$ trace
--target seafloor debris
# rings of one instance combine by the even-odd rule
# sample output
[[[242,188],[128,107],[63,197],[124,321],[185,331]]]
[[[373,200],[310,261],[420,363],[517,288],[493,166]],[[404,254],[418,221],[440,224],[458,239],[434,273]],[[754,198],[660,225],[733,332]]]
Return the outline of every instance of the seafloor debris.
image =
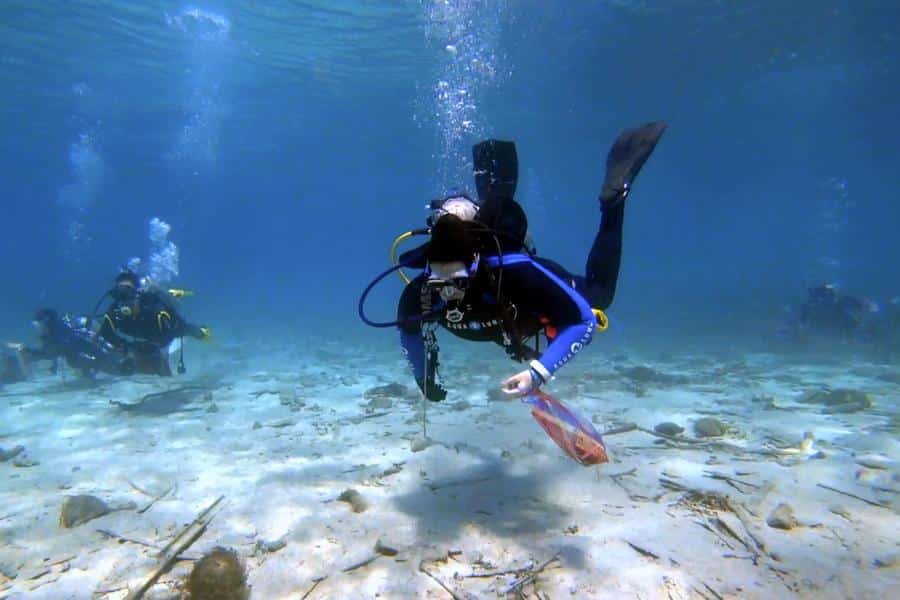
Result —
[[[210,401],[211,397],[207,395],[210,391],[206,386],[183,386],[168,390],[146,394],[134,402],[124,402],[116,400],[110,400],[110,404],[133,414],[145,416],[163,416],[179,411],[198,410],[198,407],[192,405],[197,399]]]
[[[274,540],[268,540],[258,539],[255,545],[256,549],[265,553],[275,553],[287,546],[286,535]]]
[[[247,600],[250,595],[245,568],[234,550],[217,547],[205,554],[194,566],[188,578],[186,588],[191,600]]]
[[[341,493],[338,497],[338,501],[344,502],[349,504],[355,513],[361,513],[368,509],[368,504],[359,492],[352,488],[348,488]]]
[[[62,528],[70,528],[100,517],[112,512],[124,510],[133,510],[137,508],[136,502],[131,501],[112,506],[95,496],[88,495],[65,496],[60,512],[59,523]]]
[[[103,500],[91,495],[76,495],[74,496],[66,496],[63,502],[60,513],[59,522],[60,526],[64,528],[70,528],[105,515],[111,512],[111,508]]]
[[[830,389],[826,387],[825,389],[808,392],[802,395],[797,402],[804,404],[818,404],[822,406],[822,412],[828,414],[837,414],[858,412],[872,407],[873,401],[869,394],[856,390],[845,388]]]
[[[17,445],[9,450],[6,450],[0,447],[0,462],[5,462],[15,457],[25,451],[25,447],[21,445]]]
[[[790,530],[799,525],[794,513],[793,509],[788,503],[779,503],[773,510],[767,518],[766,522],[770,527],[785,530]]]
[[[280,390],[279,395],[280,405],[288,407],[291,412],[297,412],[306,406],[306,402],[298,396],[296,389],[291,387]]]
[[[657,424],[654,428],[654,432],[660,433],[671,436],[677,436],[684,432],[684,428],[672,422],[664,422]]]
[[[379,410],[392,408],[395,402],[403,401],[409,404],[415,403],[420,397],[418,392],[413,388],[395,382],[377,386],[368,389],[364,392],[363,397],[368,403],[364,405],[366,411],[369,413]]]
[[[392,557],[398,555],[398,550],[390,546],[385,544],[379,539],[376,543],[374,547],[374,551],[380,555]]]
[[[694,422],[693,426],[694,432],[697,437],[716,437],[724,435],[727,430],[727,426],[716,418],[710,417],[703,417]]]
[[[426,437],[420,436],[416,436],[411,442],[411,451],[415,453],[422,451],[434,444],[434,442]]]
[[[641,365],[632,367],[615,367],[618,372],[635,384],[650,386],[667,387],[686,384],[689,382],[688,378],[682,375],[672,375],[661,372],[653,368]]]
[[[141,586],[128,595],[127,600],[140,600],[162,575],[170,570],[177,560],[179,556],[183,553],[205,533],[209,524],[214,516],[212,513],[225,497],[221,495],[198,515],[193,521],[180,530],[178,534],[159,552],[160,562],[156,569],[149,575]],[[245,600],[246,596],[198,596],[206,600],[213,598],[221,598],[225,600],[239,599]],[[192,596],[191,600],[198,600]]]

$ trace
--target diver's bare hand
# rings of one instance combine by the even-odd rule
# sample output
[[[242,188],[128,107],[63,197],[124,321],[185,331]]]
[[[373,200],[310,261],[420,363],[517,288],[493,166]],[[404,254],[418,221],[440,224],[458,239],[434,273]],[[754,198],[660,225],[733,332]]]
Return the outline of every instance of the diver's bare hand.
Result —
[[[540,382],[535,379],[530,368],[517,374],[505,380],[502,384],[502,388],[503,392],[509,395],[525,395],[533,391],[538,387]]]

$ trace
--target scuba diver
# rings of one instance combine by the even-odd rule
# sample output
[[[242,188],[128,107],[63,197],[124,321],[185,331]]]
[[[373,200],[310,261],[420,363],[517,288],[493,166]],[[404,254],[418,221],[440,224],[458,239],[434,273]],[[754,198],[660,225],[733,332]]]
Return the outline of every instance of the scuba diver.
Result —
[[[527,217],[514,198],[518,174],[518,159],[513,141],[485,140],[472,147],[478,203],[464,194],[455,194],[432,202],[428,228],[409,232],[398,237],[392,248],[392,258],[399,242],[414,235],[430,235],[429,241],[401,256],[397,264],[374,279],[360,298],[359,313],[364,322],[375,327],[399,327],[402,345],[418,385],[426,398],[438,402],[447,396],[438,376],[438,349],[435,333],[437,324],[460,338],[473,341],[492,341],[503,346],[510,357],[519,362],[528,361],[528,368],[504,380],[502,390],[511,395],[526,395],[548,381],[591,340],[595,330],[605,330],[609,324],[604,312],[614,298],[620,263],[625,202],[636,177],[666,129],[666,123],[658,122],[621,133],[608,153],[605,176],[599,199],[601,214],[599,230],[590,251],[584,276],[572,274],[554,261],[536,256],[529,242]],[[378,281],[397,270],[406,284],[400,298],[396,321],[381,324],[368,319],[364,312],[365,298]],[[422,269],[422,273],[411,280],[401,271],[404,267]],[[541,352],[539,344],[541,332],[547,338],[547,347]]]
[[[21,344],[10,344],[9,347],[16,352],[15,360],[7,360],[7,370],[13,373],[13,366],[18,366],[18,380],[26,380],[32,362],[40,360],[49,360],[53,362],[50,372],[57,374],[59,367],[59,359],[63,358],[71,368],[81,372],[83,376],[93,379],[99,371],[114,375],[128,375],[134,372],[134,362],[101,336],[90,330],[87,317],[59,316],[55,310],[46,308],[40,310],[35,314],[33,322],[38,331],[40,346],[36,348],[27,347]]]
[[[98,309],[107,296],[113,301],[103,314],[99,334],[115,346],[133,358],[138,373],[172,376],[169,360],[170,345],[177,340],[179,350],[178,373],[185,373],[184,361],[183,337],[187,336],[206,341],[211,337],[210,328],[191,324],[179,314],[171,298],[189,295],[187,291],[176,289],[164,290],[141,278],[132,270],[125,268],[115,277],[114,286],[100,298],[94,311],[94,316],[99,316]]]
[[[808,288],[806,299],[799,308],[778,331],[778,336],[782,339],[797,343],[807,343],[813,338],[826,339],[883,346],[895,345],[900,327],[898,316],[899,303],[897,297],[883,304],[867,298],[854,296],[842,293],[837,285],[832,283],[825,283]]]

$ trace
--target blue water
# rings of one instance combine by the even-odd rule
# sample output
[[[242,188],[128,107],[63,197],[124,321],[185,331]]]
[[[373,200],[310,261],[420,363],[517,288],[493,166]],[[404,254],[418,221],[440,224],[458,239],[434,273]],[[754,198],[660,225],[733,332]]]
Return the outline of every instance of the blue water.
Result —
[[[799,301],[807,284],[837,280],[846,290],[880,299],[898,294],[900,152],[896,108],[900,102],[896,3],[859,0],[756,1],[430,2],[80,2],[7,0],[0,7],[0,278],[0,326],[6,339],[25,334],[31,313],[42,305],[86,313],[129,257],[149,255],[148,222],[155,216],[172,225],[169,239],[180,248],[178,283],[198,292],[185,308],[191,317],[225,333],[242,323],[266,337],[281,331],[337,331],[395,338],[390,332],[367,332],[355,315],[357,296],[370,278],[388,265],[387,252],[393,236],[424,223],[426,201],[452,186],[471,189],[470,145],[488,136],[514,140],[520,156],[519,199],[529,212],[539,249],[575,271],[581,269],[599,219],[596,202],[607,148],[621,129],[664,118],[671,126],[628,198],[623,266],[612,318],[629,332],[675,331],[685,336],[711,330],[742,335],[777,326],[782,306]],[[401,285],[391,280],[373,298],[372,313],[390,318]]]

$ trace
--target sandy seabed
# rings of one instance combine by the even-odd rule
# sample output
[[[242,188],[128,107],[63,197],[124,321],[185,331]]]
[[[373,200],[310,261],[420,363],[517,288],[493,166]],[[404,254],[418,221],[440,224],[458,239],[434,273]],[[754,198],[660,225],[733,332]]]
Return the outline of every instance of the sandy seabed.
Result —
[[[900,588],[900,519],[896,508],[900,482],[900,368],[863,362],[816,365],[768,354],[730,355],[697,352],[666,357],[627,351],[611,357],[587,351],[545,388],[604,431],[610,464],[582,468],[562,453],[531,417],[528,406],[495,393],[498,381],[518,370],[496,348],[473,355],[457,344],[444,352],[443,371],[451,392],[445,402],[429,404],[424,433],[422,404],[401,355],[310,341],[279,352],[222,347],[193,352],[188,374],[172,379],[82,380],[42,374],[0,392],[0,598],[63,599],[132,597],[168,557],[174,562],[142,596],[155,599],[183,597],[186,576],[200,555],[219,545],[234,549],[245,563],[253,599],[450,598],[888,598]],[[67,496],[95,495],[111,512],[71,527],[61,527],[61,510]],[[187,526],[190,531],[168,550],[166,546]]]

